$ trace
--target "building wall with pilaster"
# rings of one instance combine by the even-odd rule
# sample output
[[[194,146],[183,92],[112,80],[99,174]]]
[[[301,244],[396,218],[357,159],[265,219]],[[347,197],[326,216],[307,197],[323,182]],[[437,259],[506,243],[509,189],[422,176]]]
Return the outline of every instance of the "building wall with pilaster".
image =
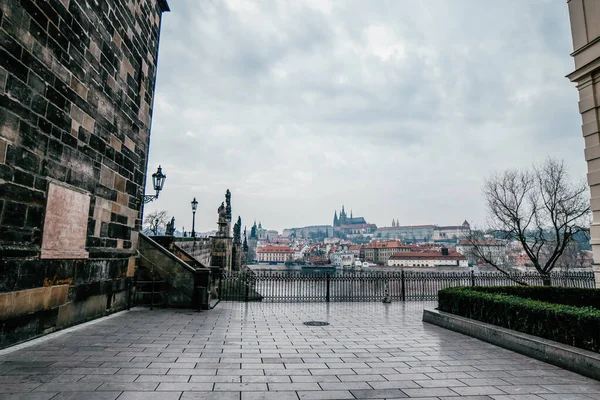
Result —
[[[588,168],[587,178],[591,192],[591,207],[593,215],[593,222],[591,228],[591,241],[594,257],[594,270],[596,282],[596,286],[600,288],[600,124],[598,120],[600,109],[600,2],[596,0],[567,0],[568,5],[574,50],[572,54],[575,65],[575,71],[568,75],[569,79],[577,84],[577,88],[579,92],[579,111],[582,117],[582,130],[585,147],[584,153]]]

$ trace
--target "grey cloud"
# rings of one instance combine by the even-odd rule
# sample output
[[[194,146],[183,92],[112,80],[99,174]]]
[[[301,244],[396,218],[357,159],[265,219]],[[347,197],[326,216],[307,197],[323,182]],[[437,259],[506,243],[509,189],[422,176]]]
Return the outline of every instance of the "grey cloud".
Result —
[[[240,213],[246,222],[260,218],[266,226],[280,229],[289,226],[330,222],[332,210],[344,203],[380,226],[398,217],[405,223],[457,223],[467,218],[482,222],[481,183],[490,170],[526,165],[550,155],[566,158],[577,177],[585,173],[576,90],[564,77],[572,68],[570,36],[566,4],[540,0],[491,2],[470,0],[415,2],[393,1],[333,1],[329,13],[324,0],[305,6],[303,1],[217,1],[171,0],[172,12],[164,16],[150,154],[150,168],[159,163],[170,165],[164,195],[151,207],[168,209],[179,220],[190,219],[186,197],[202,197],[198,224],[206,230],[214,228],[214,212],[227,186],[233,190],[234,213]]]

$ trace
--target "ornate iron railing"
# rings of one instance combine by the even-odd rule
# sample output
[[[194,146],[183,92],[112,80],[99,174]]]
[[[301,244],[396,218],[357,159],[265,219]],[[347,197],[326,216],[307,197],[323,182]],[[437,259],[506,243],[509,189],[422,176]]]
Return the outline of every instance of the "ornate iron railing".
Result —
[[[226,301],[312,302],[371,301],[381,301],[386,297],[395,301],[418,300],[435,300],[439,290],[449,287],[460,286],[493,286],[518,285],[513,279],[500,272],[416,272],[412,271],[376,272],[342,272],[266,271],[249,271],[242,272],[223,272],[219,287],[220,299]],[[596,287],[593,272],[550,273],[552,286],[562,286],[588,288]],[[511,277],[531,285],[543,285],[543,280],[538,273],[514,273]]]

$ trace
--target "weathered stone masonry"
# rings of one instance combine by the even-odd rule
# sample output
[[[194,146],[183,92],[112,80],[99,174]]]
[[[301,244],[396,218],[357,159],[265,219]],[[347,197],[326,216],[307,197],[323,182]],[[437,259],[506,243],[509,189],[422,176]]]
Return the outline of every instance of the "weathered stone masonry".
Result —
[[[169,10],[165,0],[0,0],[0,347],[123,308],[126,304],[125,278],[134,273],[136,243],[142,208],[139,200],[144,192],[160,29],[162,12]]]

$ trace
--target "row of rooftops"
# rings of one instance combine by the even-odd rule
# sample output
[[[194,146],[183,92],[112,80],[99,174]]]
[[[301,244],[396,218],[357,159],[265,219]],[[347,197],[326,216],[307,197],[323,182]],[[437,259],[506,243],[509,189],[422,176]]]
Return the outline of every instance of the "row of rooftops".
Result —
[[[267,245],[267,246],[260,247],[255,251],[258,253],[295,253],[293,252],[295,251],[288,246]]]
[[[453,251],[449,251],[448,254],[443,254],[442,250],[438,252],[432,251],[424,251],[420,252],[416,251],[412,251],[410,252],[400,252],[396,253],[390,257],[390,260],[455,260],[466,260],[465,256],[457,252]]]

